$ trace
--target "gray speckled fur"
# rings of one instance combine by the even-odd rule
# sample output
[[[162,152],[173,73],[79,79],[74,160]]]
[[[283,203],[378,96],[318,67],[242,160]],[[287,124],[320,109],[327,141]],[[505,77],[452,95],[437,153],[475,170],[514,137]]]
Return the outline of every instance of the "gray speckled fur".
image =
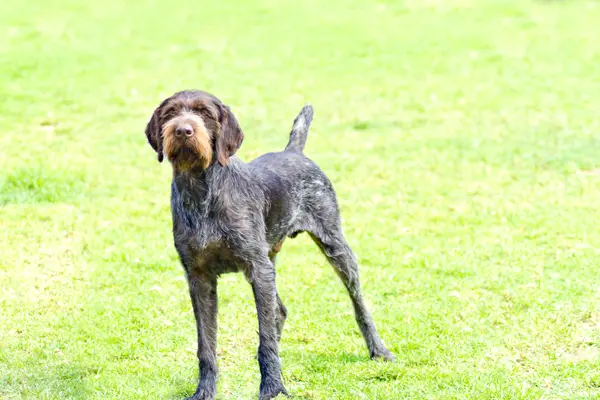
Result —
[[[281,381],[281,368],[278,353],[278,344],[287,312],[277,292],[275,281],[275,259],[284,239],[305,231],[312,237],[334,268],[349,292],[354,308],[357,322],[372,357],[392,361],[394,357],[383,344],[362,298],[356,258],[345,240],[341,228],[339,211],[334,190],[329,180],[319,167],[302,154],[313,114],[312,106],[305,106],[294,122],[288,145],[284,151],[265,154],[247,164],[232,155],[226,167],[215,161],[206,169],[194,169],[174,175],[171,189],[174,242],[187,276],[197,325],[200,380],[192,400],[209,400],[214,398],[216,387],[217,278],[221,273],[242,271],[252,286],[258,314],[260,344],[257,352],[261,375],[260,400],[266,400],[286,392]]]

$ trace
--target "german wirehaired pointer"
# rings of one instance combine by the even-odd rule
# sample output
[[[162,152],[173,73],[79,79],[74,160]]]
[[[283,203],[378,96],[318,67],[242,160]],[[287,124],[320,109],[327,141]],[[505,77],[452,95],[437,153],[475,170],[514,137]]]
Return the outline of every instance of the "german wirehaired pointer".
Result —
[[[306,231],[320,248],[347,288],[353,304],[356,320],[372,357],[392,361],[394,357],[381,341],[361,294],[357,262],[342,233],[339,210],[331,182],[316,164],[302,154],[313,115],[312,106],[305,106],[294,121],[288,145],[283,152],[264,154],[247,165],[234,156],[241,144],[244,136],[234,115],[219,99],[203,91],[180,91],[163,101],[153,114],[145,131],[149,143],[158,154],[159,162],[166,156],[172,165],[171,205],[175,246],[186,274],[196,321],[198,339],[199,383],[191,400],[213,400],[216,389],[217,277],[228,272],[243,272],[252,287],[257,310],[259,331],[258,361],[261,373],[260,400],[268,400],[286,392],[282,382],[278,346],[287,312],[277,292],[275,280],[275,259],[285,239]]]

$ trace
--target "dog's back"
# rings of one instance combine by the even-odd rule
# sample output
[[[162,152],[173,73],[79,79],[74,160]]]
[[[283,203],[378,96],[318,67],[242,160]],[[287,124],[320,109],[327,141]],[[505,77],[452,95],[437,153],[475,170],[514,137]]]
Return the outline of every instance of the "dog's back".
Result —
[[[290,134],[289,142],[283,151],[265,154],[252,161],[247,165],[253,170],[253,177],[262,183],[269,207],[265,214],[265,220],[267,231],[267,240],[272,244],[279,242],[287,236],[294,236],[303,231],[310,231],[308,227],[313,226],[315,217],[323,219],[326,224],[339,225],[339,211],[333,186],[323,171],[303,153],[313,116],[313,107],[306,104],[295,119]]]

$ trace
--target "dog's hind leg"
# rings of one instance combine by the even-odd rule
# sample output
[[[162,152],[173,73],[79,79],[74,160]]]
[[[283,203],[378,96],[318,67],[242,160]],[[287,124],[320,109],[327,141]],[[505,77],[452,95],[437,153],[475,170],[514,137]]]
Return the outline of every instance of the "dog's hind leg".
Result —
[[[276,319],[276,327],[277,341],[279,342],[281,339],[283,329],[285,321],[287,317],[287,310],[280,297],[277,291],[276,296],[277,300]],[[269,254],[269,258],[275,269],[277,255],[281,248],[283,241],[275,245],[273,249]]]
[[[380,358],[388,361],[392,361],[396,358],[384,345],[376,329],[370,313],[363,300],[358,270],[358,264],[355,256],[345,239],[341,229],[339,226],[338,218],[331,218],[336,221],[332,225],[324,226],[318,223],[316,229],[311,229],[309,234],[325,255],[345,286],[351,298],[355,313],[355,317],[361,332],[365,340],[372,359]]]
[[[277,292],[277,302],[276,319],[277,341],[279,342],[281,339],[283,329],[285,321],[287,317],[287,310],[285,306],[280,298]]]

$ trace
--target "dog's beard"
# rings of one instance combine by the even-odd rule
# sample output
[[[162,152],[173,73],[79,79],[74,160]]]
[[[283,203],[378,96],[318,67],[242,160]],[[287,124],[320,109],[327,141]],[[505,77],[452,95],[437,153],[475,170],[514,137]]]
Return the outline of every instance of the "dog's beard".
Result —
[[[191,137],[184,139],[180,139],[175,136],[175,130],[178,123],[177,118],[166,123],[163,128],[163,145],[164,153],[171,163],[179,169],[187,169],[195,167],[208,168],[212,160],[213,156],[211,138],[202,121],[198,116],[199,121],[192,121],[194,133]]]

